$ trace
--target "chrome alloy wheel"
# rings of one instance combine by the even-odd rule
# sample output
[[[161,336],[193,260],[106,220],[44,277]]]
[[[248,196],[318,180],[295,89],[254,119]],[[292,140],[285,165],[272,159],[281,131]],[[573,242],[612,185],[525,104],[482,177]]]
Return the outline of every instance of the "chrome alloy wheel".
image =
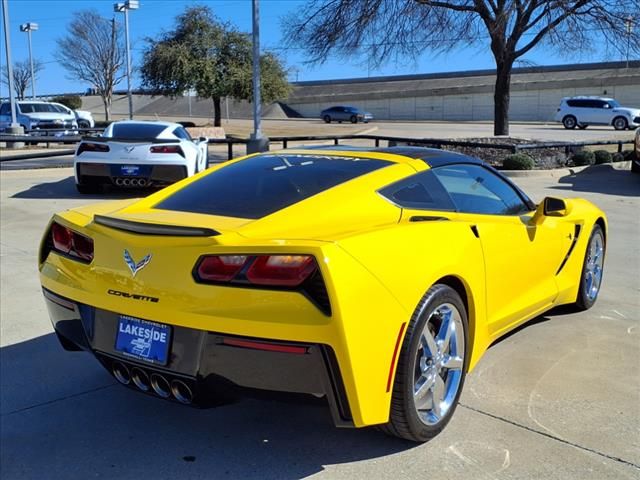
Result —
[[[601,232],[597,231],[592,237],[588,247],[584,278],[584,287],[587,298],[592,302],[595,300],[599,292],[603,273],[604,251],[604,239]]]
[[[461,383],[465,356],[465,338],[461,315],[457,308],[450,303],[444,303],[435,308],[431,313],[420,336],[420,342],[413,369],[414,374],[413,393],[414,405],[421,420],[428,425],[436,425],[441,419],[445,417],[454,404]]]

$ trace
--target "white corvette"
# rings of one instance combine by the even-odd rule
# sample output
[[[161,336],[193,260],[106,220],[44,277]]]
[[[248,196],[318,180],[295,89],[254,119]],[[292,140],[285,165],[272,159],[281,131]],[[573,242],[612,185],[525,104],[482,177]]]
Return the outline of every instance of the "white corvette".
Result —
[[[124,188],[156,187],[170,184],[206,169],[208,160],[208,138],[192,139],[184,127],[176,123],[149,121],[117,121],[108,126],[101,136],[84,138],[77,147],[74,158],[74,169],[77,190],[81,193],[97,193],[106,185]]]

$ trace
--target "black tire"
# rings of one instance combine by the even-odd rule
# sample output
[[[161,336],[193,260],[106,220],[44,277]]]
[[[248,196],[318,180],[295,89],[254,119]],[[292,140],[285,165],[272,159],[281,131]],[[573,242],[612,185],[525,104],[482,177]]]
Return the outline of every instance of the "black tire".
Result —
[[[331,123],[332,120],[330,116],[329,115],[325,115],[323,118],[324,122],[327,123]]]
[[[408,326],[399,356],[393,388],[389,422],[379,427],[385,433],[415,442],[425,442],[432,438],[442,431],[454,413],[463,386],[469,359],[468,338],[468,323],[466,309],[462,300],[458,293],[448,285],[436,284],[430,288],[421,300]],[[460,369],[459,383],[453,399],[445,414],[433,425],[426,424],[420,417],[414,401],[414,394],[417,357],[421,349],[420,338],[428,322],[433,319],[442,318],[434,316],[435,311],[445,304],[453,305],[458,311],[463,331],[461,333],[464,339],[464,358]]]
[[[613,118],[612,125],[615,130],[626,130],[628,127],[628,122],[626,118],[620,116]]]
[[[85,120],[79,120],[78,123],[78,128],[82,129],[86,129],[91,128],[89,122]]]
[[[566,129],[575,129],[578,123],[576,117],[572,115],[566,115],[562,120],[563,124]]]
[[[631,163],[631,171],[635,173],[640,173],[640,160],[632,160]]]
[[[358,123],[358,120],[356,116],[354,115],[353,114],[350,118],[351,123],[354,124]]]
[[[84,194],[95,194],[99,193],[103,190],[102,189],[101,185],[95,184],[76,184],[76,188],[79,193]]]
[[[597,299],[601,285],[602,280],[605,252],[606,254],[606,243],[603,231],[599,224],[595,224],[592,229],[587,245],[583,261],[583,266],[580,278],[579,288],[576,301],[574,306],[577,310],[582,311],[590,309],[595,303]],[[590,293],[589,282],[587,282],[587,278],[591,272],[589,266],[591,258],[590,254],[592,243],[598,238],[600,239],[602,248],[601,254],[601,264],[597,289],[594,296],[593,292]]]

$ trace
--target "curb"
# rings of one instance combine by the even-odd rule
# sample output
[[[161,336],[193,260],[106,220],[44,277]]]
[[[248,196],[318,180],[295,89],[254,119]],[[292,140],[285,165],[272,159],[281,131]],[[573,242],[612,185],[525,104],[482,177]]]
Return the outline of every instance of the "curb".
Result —
[[[597,173],[606,169],[625,170],[630,170],[631,166],[631,161],[624,161],[607,164],[593,165],[546,170],[499,170],[499,172],[508,177],[513,178],[555,178],[573,175],[584,172],[585,174],[592,173]]]

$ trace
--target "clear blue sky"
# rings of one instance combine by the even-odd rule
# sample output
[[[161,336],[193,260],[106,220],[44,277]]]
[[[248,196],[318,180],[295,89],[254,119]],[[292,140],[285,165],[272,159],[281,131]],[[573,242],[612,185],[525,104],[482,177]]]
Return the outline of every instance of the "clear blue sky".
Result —
[[[271,48],[278,52],[292,70],[289,80],[310,80],[438,72],[494,68],[493,59],[486,45],[450,53],[446,56],[423,55],[416,64],[409,61],[401,65],[390,64],[369,72],[357,59],[350,63],[340,59],[332,59],[323,65],[313,66],[306,65],[304,53],[297,49],[282,49],[282,37],[280,19],[285,15],[295,11],[306,2],[299,0],[261,0],[261,43],[264,48]],[[56,47],[55,40],[64,34],[66,26],[76,11],[89,8],[95,9],[104,16],[110,18],[114,15],[112,6],[117,0],[8,0],[10,20],[10,31],[13,62],[28,59],[27,34],[19,32],[19,24],[26,22],[37,22],[40,29],[32,34],[34,56],[44,62],[45,70],[40,73],[37,83],[37,94],[52,94],[85,90],[89,85],[67,77],[67,73],[55,62],[53,54]],[[134,68],[140,58],[145,38],[157,36],[161,31],[171,29],[176,15],[192,2],[185,0],[140,0],[140,9],[130,12],[130,28]],[[217,16],[236,25],[247,32],[251,30],[251,0],[204,0],[196,3],[209,5]],[[609,60],[599,52],[583,53],[580,57],[567,59],[551,55],[542,48],[532,50],[525,60],[542,65]],[[4,35],[3,31],[0,64],[5,65]],[[123,21],[123,14],[115,14],[117,19]],[[127,88],[124,80],[117,88]],[[134,87],[140,82],[135,78]]]

